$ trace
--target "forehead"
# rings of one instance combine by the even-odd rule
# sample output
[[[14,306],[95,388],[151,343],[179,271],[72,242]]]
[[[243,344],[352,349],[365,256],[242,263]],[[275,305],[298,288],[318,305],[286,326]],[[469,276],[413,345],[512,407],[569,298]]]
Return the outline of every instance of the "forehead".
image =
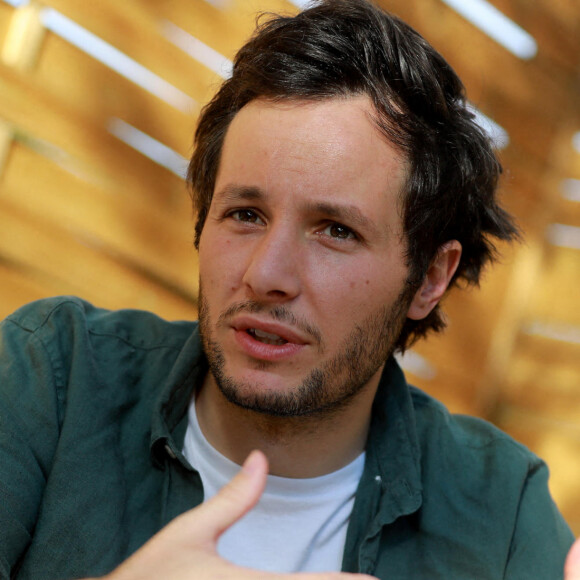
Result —
[[[376,211],[378,203],[387,206],[390,213],[397,204],[407,170],[402,155],[380,132],[374,120],[375,112],[369,99],[364,95],[345,98],[335,98],[319,101],[271,101],[258,98],[242,108],[233,120],[226,135],[216,182],[216,194],[224,187],[239,186],[256,187],[266,193],[282,193],[295,197],[308,196],[310,200],[368,204]]]

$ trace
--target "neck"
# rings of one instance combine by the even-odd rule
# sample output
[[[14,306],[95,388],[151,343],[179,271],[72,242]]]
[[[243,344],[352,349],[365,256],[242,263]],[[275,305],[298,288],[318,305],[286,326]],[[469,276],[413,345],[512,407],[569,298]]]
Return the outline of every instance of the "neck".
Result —
[[[345,404],[337,408],[305,416],[289,417],[272,416],[245,409],[227,400],[218,387],[212,375],[208,373],[202,386],[196,395],[196,407],[199,424],[204,435],[213,447],[231,460],[241,465],[252,449],[261,449],[268,457],[270,474],[284,477],[299,478],[310,478],[333,472],[353,461],[365,448],[370,423],[371,409],[382,371],[382,367],[363,388]]]

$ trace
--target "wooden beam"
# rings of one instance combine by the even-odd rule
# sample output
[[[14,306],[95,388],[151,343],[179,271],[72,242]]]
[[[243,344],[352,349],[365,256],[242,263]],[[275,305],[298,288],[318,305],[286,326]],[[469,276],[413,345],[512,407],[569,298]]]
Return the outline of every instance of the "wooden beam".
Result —
[[[131,149],[77,108],[44,90],[43,85],[33,78],[20,74],[9,67],[0,66],[0,89],[2,96],[0,103],[0,117],[9,122],[25,137],[36,139],[39,146],[45,143],[63,152],[63,162],[68,160],[75,165],[75,170],[84,175],[87,180],[101,184],[105,189],[110,188],[124,191],[128,195],[137,195],[144,202],[155,204],[159,207],[173,206],[176,198],[181,199],[185,194],[185,187],[182,180]]]
[[[5,122],[0,119],[0,178],[3,173],[12,147],[13,139],[14,132],[12,127],[9,123]]]
[[[41,219],[84,239],[90,240],[91,244],[141,270],[146,271],[176,292],[194,298],[197,294],[197,253],[193,247],[193,225],[188,201],[184,194],[183,203],[172,211],[160,211],[154,206],[144,203],[135,196],[125,196],[122,191],[101,189],[93,184],[84,182],[49,159],[22,144],[16,144],[12,158],[3,181],[1,198],[19,208],[33,219]]]
[[[37,62],[45,35],[45,30],[40,17],[41,6],[35,2],[31,2],[14,10],[9,25],[2,47],[0,58],[6,64],[22,71],[32,70]]]
[[[105,251],[103,247],[85,238],[22,210],[0,196],[0,262],[17,264],[21,271],[39,271],[40,275],[51,280],[50,288],[47,293],[75,294],[108,308],[140,308],[149,309],[165,317],[176,319],[194,318],[197,314],[196,301],[191,297],[184,297],[149,273],[128,263]],[[9,314],[3,310],[0,315]]]

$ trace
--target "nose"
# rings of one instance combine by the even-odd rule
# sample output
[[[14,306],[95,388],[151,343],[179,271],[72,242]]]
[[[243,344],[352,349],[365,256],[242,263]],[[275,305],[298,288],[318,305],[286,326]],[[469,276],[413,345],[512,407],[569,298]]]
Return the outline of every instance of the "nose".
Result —
[[[285,302],[294,298],[300,293],[301,287],[300,268],[301,264],[299,242],[290,232],[281,227],[270,229],[257,239],[251,251],[248,264],[243,277],[243,282],[250,290],[256,299],[269,302]]]

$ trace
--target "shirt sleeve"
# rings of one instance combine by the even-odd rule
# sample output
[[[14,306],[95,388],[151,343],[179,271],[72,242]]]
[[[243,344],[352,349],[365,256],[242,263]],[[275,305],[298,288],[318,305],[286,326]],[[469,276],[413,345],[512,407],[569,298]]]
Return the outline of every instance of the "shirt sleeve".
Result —
[[[552,499],[548,489],[548,469],[542,461],[530,471],[522,494],[504,578],[506,580],[562,580],[565,558],[574,540],[572,533]]]
[[[11,317],[0,324],[0,578],[10,578],[30,543],[41,506],[44,489],[58,440],[58,406],[53,367],[44,345],[32,329],[20,323],[18,318]]]

